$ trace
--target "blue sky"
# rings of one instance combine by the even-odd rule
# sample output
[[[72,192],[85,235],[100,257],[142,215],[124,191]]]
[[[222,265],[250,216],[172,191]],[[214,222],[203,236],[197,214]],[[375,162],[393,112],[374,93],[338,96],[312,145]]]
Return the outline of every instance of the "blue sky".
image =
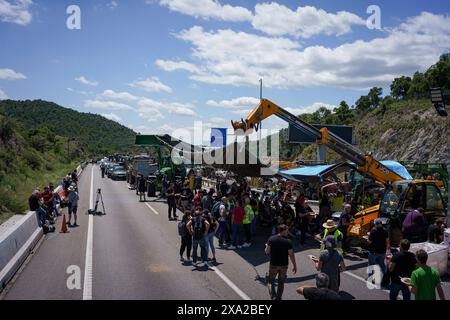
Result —
[[[142,133],[172,133],[175,128],[193,128],[195,121],[202,121],[205,127],[228,127],[231,119],[241,119],[258,102],[260,77],[264,82],[264,96],[296,113],[311,112],[323,105],[331,109],[344,99],[351,105],[372,86],[382,86],[385,94],[389,93],[388,85],[395,76],[412,74],[417,70],[425,71],[442,53],[450,51],[450,3],[436,0],[422,1],[279,1],[275,2],[223,0],[100,0],[96,1],[0,0],[0,99],[45,99],[80,111],[102,114]],[[66,7],[77,4],[81,11],[81,30],[68,30]],[[381,11],[381,30],[366,27],[368,5],[378,5]],[[278,129],[287,125],[280,120],[265,120],[264,128]]]

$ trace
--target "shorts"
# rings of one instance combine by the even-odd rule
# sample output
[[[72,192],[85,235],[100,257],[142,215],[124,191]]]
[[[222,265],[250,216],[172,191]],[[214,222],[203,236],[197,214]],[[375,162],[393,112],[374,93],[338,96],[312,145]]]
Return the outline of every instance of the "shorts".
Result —
[[[78,207],[76,206],[72,206],[68,208],[68,211],[69,215],[73,213],[73,214],[77,214],[77,209]]]

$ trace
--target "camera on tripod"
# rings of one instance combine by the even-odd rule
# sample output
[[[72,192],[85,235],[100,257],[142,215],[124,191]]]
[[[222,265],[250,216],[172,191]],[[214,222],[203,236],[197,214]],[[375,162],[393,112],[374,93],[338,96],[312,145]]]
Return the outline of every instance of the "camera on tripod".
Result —
[[[88,210],[88,214],[97,215],[106,215],[106,213],[102,196],[101,190],[99,187],[97,190],[97,193],[95,205],[94,209],[90,209]],[[101,201],[103,211],[99,211],[98,208],[98,203]]]

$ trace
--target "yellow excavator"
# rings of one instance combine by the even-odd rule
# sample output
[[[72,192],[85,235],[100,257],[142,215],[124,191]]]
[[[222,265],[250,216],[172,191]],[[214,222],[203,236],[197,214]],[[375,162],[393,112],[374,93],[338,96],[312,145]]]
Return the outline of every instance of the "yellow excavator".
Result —
[[[316,139],[317,144],[325,145],[343,157],[355,163],[356,169],[364,175],[369,176],[385,185],[386,189],[380,204],[361,211],[356,214],[354,221],[348,230],[348,236],[360,239],[365,237],[373,225],[373,221],[379,217],[384,218],[384,223],[389,225],[396,243],[401,237],[401,225],[406,214],[412,209],[423,207],[426,217],[432,220],[437,217],[445,217],[445,205],[439,187],[439,181],[429,180],[407,180],[375,159],[372,155],[363,153],[352,145],[330,132],[325,128],[319,129],[309,124],[267,99],[262,99],[258,106],[253,109],[245,120],[231,122],[236,134],[245,134],[258,129],[261,121],[273,115],[277,116],[303,132]]]

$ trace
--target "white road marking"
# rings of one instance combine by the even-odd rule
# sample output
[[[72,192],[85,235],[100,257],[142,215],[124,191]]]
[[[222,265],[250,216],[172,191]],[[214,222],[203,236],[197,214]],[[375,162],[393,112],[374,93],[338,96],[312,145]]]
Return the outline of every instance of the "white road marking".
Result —
[[[244,300],[251,300],[251,298],[247,295],[239,288],[225,275],[216,267],[214,266],[210,266],[209,268],[215,271],[218,276],[237,294]]]
[[[372,290],[368,287],[370,287],[373,289],[377,289],[377,287],[376,285],[369,282],[369,284],[366,279],[355,274],[349,271],[342,272],[354,278],[363,282],[367,285],[367,289]],[[381,289],[383,291],[387,293],[391,293],[390,292],[389,290]],[[402,298],[401,292],[399,295],[399,298]]]
[[[83,300],[92,300],[92,281],[93,259],[93,253],[92,255],[93,247],[93,215],[89,215],[86,251],[85,260],[84,282],[83,291]],[[94,167],[96,166],[92,165],[91,176],[90,197],[89,208],[92,209],[94,208],[93,199],[94,187],[93,189]]]
[[[145,203],[147,207],[151,209],[156,215],[159,215],[159,213],[151,206],[147,203]]]

